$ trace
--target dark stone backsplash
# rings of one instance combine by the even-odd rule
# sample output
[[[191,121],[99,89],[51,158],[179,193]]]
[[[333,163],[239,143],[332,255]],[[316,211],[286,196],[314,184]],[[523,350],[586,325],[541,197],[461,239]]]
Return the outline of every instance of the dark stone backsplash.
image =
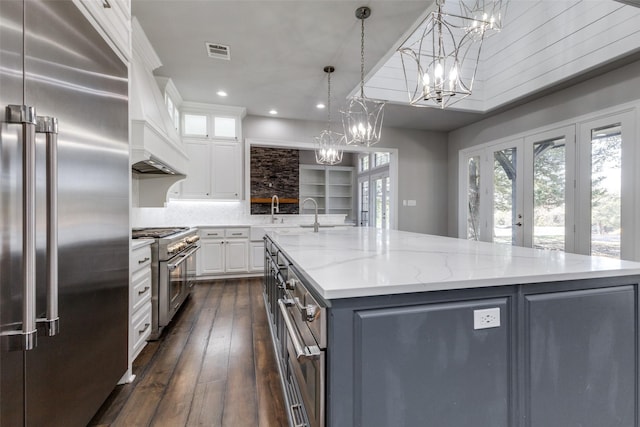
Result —
[[[299,214],[299,150],[293,149],[251,147],[250,154],[250,166],[251,214],[271,214],[271,197],[276,194],[280,200],[280,213],[287,214]],[[256,199],[269,199],[259,201]]]

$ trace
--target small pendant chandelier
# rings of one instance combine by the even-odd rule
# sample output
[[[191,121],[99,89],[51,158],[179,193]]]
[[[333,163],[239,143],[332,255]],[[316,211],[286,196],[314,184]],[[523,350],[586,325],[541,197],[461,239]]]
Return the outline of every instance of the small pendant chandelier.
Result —
[[[364,92],[364,20],[371,15],[371,10],[367,7],[359,7],[355,13],[356,17],[361,20],[361,67],[360,96],[353,96],[348,102],[347,108],[342,113],[344,132],[347,144],[370,146],[379,142],[382,128],[384,102],[372,100],[365,97]]]
[[[462,0],[460,3],[461,16],[471,18],[467,30],[475,39],[483,38],[485,39],[492,35],[499,33],[503,25],[502,21],[506,13],[508,0]]]
[[[315,143],[315,156],[317,164],[334,165],[342,162],[345,139],[344,135],[332,131],[331,114],[331,75],[336,69],[332,66],[327,66],[322,70],[327,73],[328,83],[327,106],[327,125],[326,129],[322,131],[318,137],[314,137]]]
[[[410,104],[416,106],[426,106],[445,108],[471,95],[485,31],[472,31],[471,28],[479,28],[486,23],[480,24],[471,17],[447,14],[442,11],[445,0],[436,0],[436,10],[430,13],[421,25],[422,35],[416,40],[408,39],[399,49]]]

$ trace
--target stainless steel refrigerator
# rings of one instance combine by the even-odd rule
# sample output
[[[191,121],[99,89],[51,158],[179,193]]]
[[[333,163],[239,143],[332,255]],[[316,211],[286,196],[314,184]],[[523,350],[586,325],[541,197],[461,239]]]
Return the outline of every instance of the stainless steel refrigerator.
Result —
[[[89,422],[127,369],[129,199],[128,95],[127,68],[70,0],[0,0],[0,423],[1,427],[26,426],[84,426]]]

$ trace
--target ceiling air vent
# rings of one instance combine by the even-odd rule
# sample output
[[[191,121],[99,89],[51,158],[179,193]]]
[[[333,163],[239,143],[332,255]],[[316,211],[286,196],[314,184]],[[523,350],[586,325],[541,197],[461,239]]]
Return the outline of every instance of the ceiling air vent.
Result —
[[[229,46],[219,44],[215,43],[205,42],[206,47],[207,51],[209,57],[214,58],[221,59],[230,60],[230,50]]]

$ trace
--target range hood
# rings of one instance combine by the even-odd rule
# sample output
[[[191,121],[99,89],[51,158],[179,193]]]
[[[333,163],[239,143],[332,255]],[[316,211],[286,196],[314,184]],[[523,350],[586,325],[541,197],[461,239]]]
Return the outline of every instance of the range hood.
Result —
[[[132,165],[132,169],[135,173],[140,174],[158,174],[162,175],[166,174],[173,175],[179,174],[173,169],[156,158],[152,156],[146,160],[142,160],[137,162]]]
[[[138,180],[137,184],[139,191],[137,203],[140,207],[161,207],[165,205],[169,188],[185,178],[189,160],[184,146],[165,105],[164,97],[153,75],[153,70],[162,65],[159,59],[135,16],[132,20],[132,37],[133,51],[131,66],[130,112],[131,124],[131,165],[134,179]]]

